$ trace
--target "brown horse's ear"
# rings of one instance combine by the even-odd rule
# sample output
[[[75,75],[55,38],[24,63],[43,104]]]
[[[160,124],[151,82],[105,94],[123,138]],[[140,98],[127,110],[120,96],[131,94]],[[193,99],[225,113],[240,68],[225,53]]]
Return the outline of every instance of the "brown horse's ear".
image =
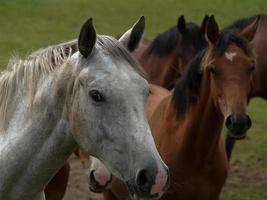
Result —
[[[133,25],[134,26],[130,29],[120,37],[119,41],[131,52],[135,50],[137,48],[140,41],[143,35],[145,27],[145,17],[143,16]]]
[[[95,45],[96,39],[96,32],[93,25],[93,21],[92,18],[90,18],[84,23],[81,29],[78,40],[78,49],[81,54],[86,58],[90,55]]]
[[[178,18],[177,27],[178,31],[183,34],[185,33],[186,29],[186,24],[185,20],[184,15],[182,15]]]
[[[201,27],[203,33],[205,33],[206,28],[209,17],[208,15],[205,15],[202,22]]]
[[[213,44],[218,40],[219,36],[219,28],[217,22],[216,23],[214,15],[211,15],[208,20],[207,23],[206,29],[205,32],[206,37],[209,42]]]
[[[242,30],[241,29],[240,36],[241,36],[245,38],[249,41],[251,41],[254,37],[255,33],[256,33],[260,18],[260,16],[259,16],[255,19],[256,20],[247,26]]]

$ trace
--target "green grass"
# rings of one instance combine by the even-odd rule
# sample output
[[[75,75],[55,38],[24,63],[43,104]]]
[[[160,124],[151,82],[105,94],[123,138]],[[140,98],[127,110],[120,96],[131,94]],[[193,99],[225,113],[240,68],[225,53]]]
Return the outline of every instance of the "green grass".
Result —
[[[249,104],[249,115],[251,116],[253,125],[248,134],[248,138],[244,140],[237,143],[234,151],[231,163],[231,170],[230,177],[227,184],[222,196],[222,200],[267,200],[267,150],[266,146],[267,142],[267,117],[266,119],[267,111],[267,106],[266,101],[258,98],[256,98]]]
[[[241,189],[230,191],[224,194],[222,199],[229,200],[263,200],[267,199],[266,191],[266,187],[265,189]]]
[[[148,37],[152,38],[158,33],[176,24],[177,19],[179,15],[184,14],[186,19],[200,23],[202,21],[204,14],[215,14],[217,20],[221,27],[222,27],[241,17],[249,16],[260,13],[266,13],[267,9],[267,4],[265,0],[185,0],[155,0],[151,1],[139,0],[98,0],[96,1],[88,0],[0,0],[0,25],[1,29],[0,34],[0,63],[1,69],[4,69],[11,55],[15,53],[20,55],[24,55],[29,52],[38,48],[76,38],[82,23],[88,18],[92,16],[97,30],[99,34],[119,35],[128,29],[141,15],[145,15],[147,19],[147,28],[145,34]],[[223,191],[222,200],[260,200],[267,199],[267,177],[267,150],[266,146],[267,142],[267,136],[266,132],[267,128],[267,105],[265,101],[258,99],[252,101],[249,107],[249,112],[253,120],[253,127],[249,132],[249,138],[238,143],[233,155],[231,180]]]
[[[179,15],[184,14],[188,20],[200,22],[205,14],[216,14],[219,24],[223,26],[238,18],[255,14],[261,12],[267,11],[267,3],[263,0],[242,0],[242,4],[239,0],[188,0],[184,1],[180,0],[155,0],[151,1],[137,0],[129,0],[125,1],[121,0],[98,0],[96,1],[88,0],[0,0],[0,11],[1,15],[0,20],[1,29],[0,34],[0,66],[4,69],[10,56],[15,53],[24,54],[34,49],[59,42],[71,39],[77,36],[81,25],[88,17],[92,16],[95,20],[95,25],[99,33],[117,35],[122,33],[132,25],[141,14],[147,16],[147,25],[146,36],[153,37],[159,32],[175,24]]]

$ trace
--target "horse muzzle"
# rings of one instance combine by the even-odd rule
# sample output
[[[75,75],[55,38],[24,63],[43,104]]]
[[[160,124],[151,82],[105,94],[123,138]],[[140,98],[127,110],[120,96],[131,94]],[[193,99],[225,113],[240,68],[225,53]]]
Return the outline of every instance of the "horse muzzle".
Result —
[[[248,115],[244,114],[231,114],[226,118],[225,125],[228,131],[227,132],[227,133],[231,138],[236,140],[243,139],[246,137],[246,133],[249,128],[251,128],[252,123],[250,118]]]
[[[160,171],[155,175],[151,174],[148,170],[144,169],[140,170],[137,172],[135,180],[126,182],[130,193],[132,197],[137,197],[143,199],[156,199],[160,198],[169,187],[170,183],[169,176],[169,172],[168,168],[163,168],[165,169]]]

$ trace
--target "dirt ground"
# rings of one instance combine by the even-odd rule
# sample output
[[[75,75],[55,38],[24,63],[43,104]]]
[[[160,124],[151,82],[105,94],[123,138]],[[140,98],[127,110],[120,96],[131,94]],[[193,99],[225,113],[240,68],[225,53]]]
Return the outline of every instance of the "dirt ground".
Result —
[[[240,165],[236,164],[231,165],[231,168],[230,173],[225,186],[224,190],[231,190],[241,188],[252,188],[263,189],[267,189],[267,168],[262,168],[258,169],[258,167],[254,167],[252,166],[256,163],[264,162],[267,158],[263,157],[253,157],[255,156],[251,157],[251,163],[247,163],[241,167]]]
[[[67,191],[65,195],[64,200],[103,200],[102,195],[97,194],[90,192],[88,187],[87,180],[87,170],[90,163],[82,163],[77,157],[72,155],[70,158],[71,172],[69,181]],[[262,169],[261,172],[248,170],[246,167],[242,168],[238,166],[233,166],[230,173],[224,190],[230,190],[241,187],[250,185],[254,187],[261,188],[267,188],[267,169]]]

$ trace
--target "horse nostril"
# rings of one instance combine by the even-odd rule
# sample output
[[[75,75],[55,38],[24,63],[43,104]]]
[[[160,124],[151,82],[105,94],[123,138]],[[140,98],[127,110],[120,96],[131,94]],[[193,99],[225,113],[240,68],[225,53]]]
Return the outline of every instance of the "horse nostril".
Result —
[[[89,184],[96,185],[97,183],[96,178],[95,180],[94,171],[96,170],[92,170],[89,175]]]
[[[231,129],[233,123],[232,122],[232,115],[230,115],[226,118],[225,125],[227,129]]]
[[[138,187],[142,188],[143,191],[148,191],[146,192],[150,191],[151,184],[150,182],[149,175],[147,171],[148,170],[142,169],[144,170],[140,170],[137,175],[136,179],[136,183],[138,186]]]
[[[94,170],[92,170],[89,175],[88,179],[89,189],[93,192],[98,193],[98,184],[95,178],[94,174]]]

